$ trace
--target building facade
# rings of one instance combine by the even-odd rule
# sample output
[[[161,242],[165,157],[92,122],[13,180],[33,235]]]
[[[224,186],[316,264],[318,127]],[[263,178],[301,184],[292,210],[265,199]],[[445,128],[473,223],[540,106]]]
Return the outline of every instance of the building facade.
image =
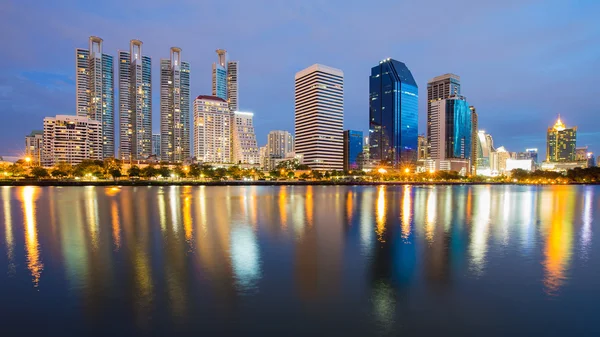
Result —
[[[233,112],[232,131],[232,162],[238,164],[259,164],[259,150],[257,144],[255,132],[253,124],[253,113],[249,112],[241,112],[237,111]]]
[[[427,137],[424,135],[419,135],[418,138],[418,155],[417,159],[420,160],[424,160],[428,158],[428,150]]]
[[[152,155],[156,156],[158,160],[159,159],[161,158],[161,134],[153,134],[152,137]]]
[[[346,130],[343,134],[344,145],[343,149],[344,157],[344,171],[357,170],[362,169],[363,165],[363,131]]]
[[[113,57],[103,53],[103,39],[93,36],[89,38],[89,45],[88,49],[76,49],[76,102],[77,116],[86,117],[100,122],[102,126],[102,157],[106,158],[115,156],[115,121],[114,98],[114,74]]]
[[[476,175],[478,156],[478,117],[475,106],[471,106],[469,107],[471,114],[471,157],[470,155],[471,163],[471,174]]]
[[[212,96],[205,96],[201,95],[196,98],[194,102],[194,151],[197,161],[205,163],[231,163],[231,132],[232,114],[230,111],[226,100],[220,97]]]
[[[369,101],[369,132],[370,160],[375,164],[395,167],[405,164],[413,164],[418,157],[418,87],[411,72],[404,63],[388,58],[371,69]]]
[[[138,40],[130,40],[130,51],[119,51],[119,116],[120,132],[119,157],[123,160],[144,160],[152,154],[152,104],[151,89],[152,85],[151,74],[151,58],[142,54],[142,42]]]
[[[42,161],[43,143],[43,130],[35,130],[25,137],[25,156],[31,158],[31,165],[41,165]]]
[[[515,159],[524,160],[532,160],[534,164],[538,164],[538,149],[536,148],[529,148],[522,152],[517,153],[517,158]]]
[[[562,122],[559,117],[557,121],[553,127],[548,128],[547,135],[547,162],[574,162],[576,154],[576,139],[577,127],[567,128]]]
[[[582,147],[576,147],[575,152],[575,161],[587,161],[588,147],[586,146]]]
[[[343,142],[344,76],[341,70],[319,64],[315,64],[295,74],[295,152],[303,156],[304,163],[312,169],[319,170],[343,170]]]
[[[445,99],[454,96],[461,96],[460,76],[449,73],[434,78],[428,81],[427,88],[427,127],[428,145],[431,147],[432,143],[431,137],[433,130],[431,130],[431,121],[434,117],[436,105],[432,104],[439,100]],[[431,148],[428,151],[428,156],[431,157]]]
[[[428,127],[431,133],[429,135],[430,159],[435,160],[464,159],[470,159],[473,151],[472,144],[473,133],[472,132],[472,111],[463,96],[454,96],[447,99],[443,99],[432,101],[429,105],[431,113],[428,123]]]
[[[239,65],[239,61],[227,61],[227,99],[229,107],[231,111],[238,111],[239,107],[238,83]]]
[[[160,111],[161,121],[160,126],[161,142],[160,159],[164,161],[175,163],[181,163],[191,156],[190,149],[190,67],[189,63],[181,61],[181,49],[173,46],[170,50],[170,59],[161,59],[160,92]]]
[[[227,100],[227,57],[226,50],[222,49],[216,50],[218,58],[218,62],[212,64],[212,96],[214,96]]]
[[[101,122],[82,116],[76,116],[58,115],[54,117],[45,117],[44,122],[43,147],[42,160],[43,166],[50,167],[60,163],[78,164],[87,159],[96,160],[101,160],[103,147],[102,140],[102,126]]]

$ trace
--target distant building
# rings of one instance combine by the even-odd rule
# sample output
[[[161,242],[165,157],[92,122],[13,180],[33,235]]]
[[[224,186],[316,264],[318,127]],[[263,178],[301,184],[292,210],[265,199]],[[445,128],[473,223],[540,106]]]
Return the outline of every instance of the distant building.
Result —
[[[469,108],[471,112],[471,158],[470,156],[471,164],[471,174],[476,175],[477,164],[478,156],[478,116],[476,112],[476,108],[474,106],[470,106]]]
[[[418,160],[424,160],[428,158],[428,148],[427,137],[424,135],[419,135],[418,138]]]
[[[186,159],[190,157],[190,67],[189,63],[181,61],[181,49],[173,46],[170,50],[170,59],[160,59],[160,118],[161,150],[159,151],[161,160],[173,163],[181,163]]]
[[[533,171],[535,167],[532,159],[507,159],[505,163],[505,172],[508,173],[516,169],[521,169],[527,171]]]
[[[363,135],[362,131],[345,130],[343,135],[344,141],[343,151],[344,155],[344,171],[357,170],[362,169],[362,163],[363,139]]]
[[[222,49],[218,49],[216,52],[218,56],[218,62],[214,63],[212,67],[212,95],[223,99],[227,101],[227,68],[226,70],[227,57],[226,50]]]
[[[158,157],[156,158],[161,158],[161,134],[153,134],[152,137],[152,155]]]
[[[259,153],[253,124],[253,113],[249,112],[241,112],[237,111],[233,113],[232,132],[232,162],[236,164],[259,164]]]
[[[588,152],[587,157],[587,167],[596,167],[596,163],[595,158],[592,152]]]
[[[115,156],[115,125],[114,94],[114,73],[113,56],[103,53],[103,41],[100,37],[91,36],[89,39],[89,45],[88,49],[76,48],[76,100],[77,116],[86,117],[101,123],[102,127],[102,157],[107,158]]]
[[[227,61],[227,99],[229,107],[231,111],[238,111],[239,107],[238,84],[239,61]]]
[[[263,146],[259,148],[259,160],[260,166],[263,170],[267,170],[268,168],[268,153],[267,146]]]
[[[295,153],[303,155],[304,163],[314,170],[343,170],[343,141],[344,75],[341,70],[319,64],[315,64],[296,73],[295,78]]]
[[[194,151],[197,161],[204,163],[231,163],[231,132],[232,114],[225,99],[214,96],[205,96],[201,95],[196,98],[194,102]]]
[[[548,129],[547,134],[547,162],[574,162],[576,158],[576,139],[577,127],[567,128],[562,122],[559,117],[554,126]]]
[[[476,173],[479,175],[491,176],[492,174],[491,166],[492,160],[492,155],[496,150],[493,144],[493,139],[491,135],[486,133],[482,130],[478,130],[477,153],[476,169]]]
[[[151,64],[151,58],[142,54],[142,42],[138,40],[130,40],[130,51],[119,51],[118,74],[119,84],[119,118],[120,132],[119,157],[123,160],[145,160],[152,154],[152,102],[151,91],[152,87]]]
[[[538,163],[538,149],[536,148],[529,148],[522,152],[517,153],[517,158],[515,159],[523,160],[532,159],[535,165],[536,164]]]
[[[266,169],[270,170],[274,168],[275,160],[280,159],[288,158],[293,156],[294,150],[294,138],[291,133],[287,131],[279,130],[269,131],[267,143],[267,154]]]
[[[25,156],[31,158],[31,165],[41,165],[42,161],[43,143],[43,130],[35,130],[25,137]]]
[[[510,153],[502,146],[497,148],[495,152],[492,152],[491,157],[491,170],[493,175],[497,174],[502,175],[508,173],[507,168],[507,162],[510,158]]]
[[[90,119],[86,117],[78,116],[57,115],[57,116],[44,118],[43,150],[42,157],[42,164],[46,167],[50,167],[62,162],[72,164],[77,164],[87,159],[96,160],[102,160],[102,126],[101,122]]]
[[[588,147],[586,146],[582,147],[576,147],[575,152],[575,161],[587,161],[588,157],[587,158],[588,151]]]
[[[369,141],[370,149],[369,153],[370,159],[375,165],[383,165],[397,167],[403,163],[414,164],[418,157],[418,87],[411,72],[404,63],[389,58],[379,62],[371,71],[369,87]]]

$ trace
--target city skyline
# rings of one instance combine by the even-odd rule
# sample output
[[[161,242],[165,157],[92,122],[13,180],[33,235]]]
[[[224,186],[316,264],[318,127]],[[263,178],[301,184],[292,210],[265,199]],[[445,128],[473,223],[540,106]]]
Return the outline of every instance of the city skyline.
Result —
[[[502,32],[498,20],[486,20],[500,9],[492,4],[469,5],[463,1],[457,6],[478,20],[456,24],[459,31],[476,30],[473,34],[461,35],[463,45],[471,46],[470,52],[457,54],[460,48],[434,38],[433,30],[448,23],[445,18],[431,26],[417,25],[413,37],[399,37],[390,43],[368,48],[373,31],[382,27],[378,22],[363,33],[352,28],[347,34],[328,23],[313,23],[328,36],[300,53],[296,48],[271,48],[265,59],[264,49],[281,43],[285,30],[263,38],[261,33],[269,27],[301,27],[285,46],[300,45],[313,36],[307,32],[307,17],[333,12],[335,5],[325,5],[320,14],[310,1],[294,5],[289,9],[280,8],[283,18],[272,18],[237,36],[229,26],[213,35],[201,46],[194,43],[194,30],[205,31],[214,20],[204,23],[183,22],[172,28],[164,28],[159,18],[140,22],[136,17],[161,13],[165,7],[155,4],[141,11],[125,5],[120,19],[108,20],[111,15],[103,10],[93,17],[90,9],[68,2],[59,2],[50,7],[45,4],[27,9],[30,20],[52,13],[57,19],[50,22],[40,21],[34,28],[20,29],[24,24],[11,19],[26,11],[27,0],[8,7],[6,24],[16,28],[6,42],[12,51],[0,56],[4,62],[0,69],[3,103],[0,112],[16,117],[16,127],[4,130],[0,136],[0,155],[19,155],[23,150],[23,136],[35,129],[41,129],[43,117],[61,114],[75,115],[75,77],[72,61],[73,49],[86,47],[85,42],[92,34],[103,39],[103,52],[114,56],[134,37],[144,41],[144,53],[154,58],[152,69],[155,87],[159,78],[159,60],[166,48],[176,45],[181,47],[194,67],[190,95],[210,94],[210,65],[214,60],[214,49],[222,47],[233,53],[243,65],[243,80],[240,84],[241,110],[254,112],[259,145],[264,145],[267,133],[273,129],[293,130],[293,74],[316,61],[345,71],[345,129],[366,131],[368,107],[368,72],[373,63],[387,57],[393,57],[409,65],[418,85],[423,89],[429,78],[448,72],[459,74],[464,80],[470,103],[478,107],[479,126],[495,136],[495,141],[513,152],[532,147],[541,149],[540,157],[545,158],[545,131],[560,113],[567,125],[579,125],[578,144],[596,152],[600,135],[595,133],[600,123],[588,117],[598,112],[598,107],[587,99],[593,92],[591,69],[597,69],[599,51],[593,34],[597,29],[590,16],[596,4],[573,6],[556,2],[544,5],[539,17]],[[542,7],[511,4],[511,12],[501,10],[502,22],[511,18],[520,18]],[[338,25],[349,22],[365,11],[357,4],[335,14],[335,21]],[[236,32],[249,20],[256,21],[260,13],[239,3],[248,19],[236,11],[230,15],[240,20],[233,26]],[[414,16],[407,25],[426,16],[428,12],[419,5],[392,4],[393,8],[413,11]],[[153,88],[153,133],[159,130],[158,110],[160,92]],[[426,99],[423,94],[419,99],[419,131],[424,134],[426,119]],[[35,53],[31,46],[39,37],[30,32],[40,32],[46,53]],[[186,17],[200,10],[194,5],[185,3]],[[563,14],[579,15],[580,22],[574,26]],[[545,100],[534,99],[549,91],[557,98]],[[450,58],[434,52],[444,47]],[[496,55],[497,47],[491,48],[492,44],[502,44],[502,52]],[[85,18],[96,18],[85,25],[78,25]],[[183,27],[190,33],[172,34]],[[377,40],[386,38],[389,33],[383,33]],[[80,16],[68,15],[76,9]],[[28,95],[36,96],[35,100],[27,99]],[[106,8],[115,8],[109,1]],[[559,53],[544,53],[554,50]]]

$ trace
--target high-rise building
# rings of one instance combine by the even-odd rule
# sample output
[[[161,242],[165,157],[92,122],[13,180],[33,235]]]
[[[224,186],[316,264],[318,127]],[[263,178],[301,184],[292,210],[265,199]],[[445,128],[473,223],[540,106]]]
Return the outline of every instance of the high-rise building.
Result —
[[[152,154],[152,108],[151,85],[151,58],[142,54],[142,42],[138,40],[130,40],[130,51],[119,51],[119,114],[120,132],[119,157],[124,160],[143,160]]]
[[[275,131],[270,131],[267,138],[266,153],[265,169],[269,170],[274,169],[275,163],[278,160],[293,157],[294,153],[294,138],[291,133],[287,131],[279,130],[273,130]]]
[[[253,123],[253,113],[249,112],[241,112],[237,111],[233,113],[232,132],[232,162],[238,164],[259,164],[259,153]]]
[[[33,165],[40,165],[42,161],[43,141],[43,130],[35,130],[25,137],[25,156],[30,158]]]
[[[461,95],[460,78],[458,75],[448,73],[434,78],[429,81],[427,85],[427,131],[429,150],[429,157],[431,154],[431,147],[432,143],[431,138],[432,133],[430,120],[433,118],[432,103],[438,100],[445,99],[457,95]]]
[[[427,137],[424,135],[419,135],[418,138],[418,155],[417,159],[420,160],[424,160],[428,158],[427,156],[428,150]]]
[[[538,149],[536,148],[529,148],[522,152],[517,153],[517,158],[515,159],[524,160],[532,160],[534,164],[538,164]]]
[[[576,147],[575,152],[575,161],[587,161],[588,147],[586,146],[582,146],[584,147]]]
[[[161,121],[160,125],[161,135],[161,160],[169,162],[180,163],[190,156],[190,67],[189,63],[181,61],[181,49],[173,46],[170,51],[170,59],[161,59],[160,92],[160,99]]]
[[[231,163],[231,132],[232,114],[230,111],[226,100],[220,97],[200,95],[194,100],[194,151],[196,158],[199,162],[210,163]]]
[[[218,56],[218,62],[212,64],[212,95],[226,100],[228,99],[227,90],[227,57],[226,50],[222,49],[218,49],[216,52]]]
[[[305,164],[316,170],[343,170],[343,121],[344,97],[343,82],[344,76],[341,70],[319,64],[315,64],[295,74],[295,153],[303,156]]]
[[[436,100],[429,103],[430,111],[428,126],[431,133],[429,135],[430,158],[434,160],[470,159],[473,151],[472,145],[472,112],[466,100],[461,96],[453,96],[449,98]]]
[[[49,167],[61,163],[77,164],[87,159],[98,160],[102,160],[102,126],[101,122],[81,116],[77,116],[57,115],[57,116],[44,118],[43,150],[42,157],[43,166]]]
[[[491,171],[495,174],[502,175],[508,173],[506,164],[510,157],[510,153],[502,146],[501,146],[495,150],[497,151],[491,153],[490,160]]]
[[[470,106],[469,108],[471,112],[471,157],[470,155],[471,163],[471,174],[476,175],[478,155],[478,116],[476,112],[476,108],[474,106]]]
[[[156,159],[161,159],[161,134],[152,134],[152,155],[154,155],[158,158]]]
[[[343,138],[344,142],[343,144],[344,162],[344,171],[357,170],[362,169],[363,159],[362,153],[363,151],[363,131],[346,130],[343,134]]]
[[[103,54],[102,49],[103,39],[93,36],[89,38],[89,49],[76,49],[76,98],[77,116],[86,117],[100,122],[102,126],[102,157],[106,158],[115,156],[115,127],[114,120],[115,116],[114,103],[114,77],[113,56]]]
[[[227,61],[227,99],[229,107],[231,111],[238,111],[239,106],[238,103],[239,99],[238,94],[238,77],[239,61]]]
[[[548,128],[547,135],[547,162],[571,162],[575,161],[576,147],[576,139],[577,127],[568,128],[564,125],[559,117],[557,121],[553,127]]]
[[[396,167],[402,164],[412,164],[418,159],[418,87],[411,72],[404,63],[389,58],[382,61],[376,66],[371,69],[369,106],[370,110],[369,122],[370,160],[376,164],[388,165]]]
[[[262,169],[267,170],[268,168],[268,158],[269,160],[267,146],[263,146],[259,148],[259,159],[260,165]]]

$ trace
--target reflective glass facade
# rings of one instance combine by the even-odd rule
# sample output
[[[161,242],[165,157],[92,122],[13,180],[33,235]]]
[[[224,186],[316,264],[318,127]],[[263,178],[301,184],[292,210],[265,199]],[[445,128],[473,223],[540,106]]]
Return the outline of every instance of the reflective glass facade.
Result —
[[[468,103],[463,99],[458,98],[446,100],[446,134],[447,138],[446,147],[446,159],[468,159],[471,157],[472,149],[472,112]]]
[[[547,161],[552,162],[571,162],[575,161],[577,127],[570,128],[566,128],[559,119],[553,127],[548,129],[547,138]]]
[[[346,130],[344,133],[344,169],[345,171],[362,169],[362,165],[363,139],[363,134],[361,131]]]
[[[370,159],[376,164],[381,164],[393,166],[397,166],[402,163],[412,163],[417,160],[418,136],[418,87],[410,71],[404,63],[391,59],[383,60],[378,66],[372,68],[370,79],[370,94],[369,98],[370,114],[369,131]]]
[[[103,151],[103,157],[106,158],[115,156],[115,125],[114,120],[115,116],[114,105],[114,72],[113,57],[109,55],[103,54],[102,57],[102,125]]]

